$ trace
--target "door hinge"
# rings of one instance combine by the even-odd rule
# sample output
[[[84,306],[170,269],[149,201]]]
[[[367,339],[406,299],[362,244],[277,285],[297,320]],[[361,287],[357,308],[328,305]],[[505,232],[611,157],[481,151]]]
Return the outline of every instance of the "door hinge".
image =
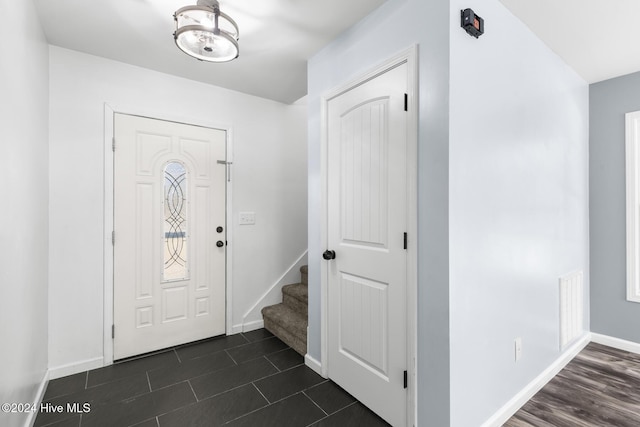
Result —
[[[404,111],[408,111],[408,95],[406,92],[404,95]]]
[[[115,326],[116,325],[112,324],[112,339],[116,338],[115,337]]]
[[[408,236],[407,232],[404,232],[404,249],[407,250],[408,246]]]
[[[115,245],[115,231],[112,231],[112,245]]]
[[[404,374],[404,379],[403,377],[404,383],[404,389],[407,389],[408,387],[408,372],[409,371],[405,370],[403,376]]]
[[[115,138],[114,136],[112,139],[112,151],[115,152],[115,147],[116,143]]]

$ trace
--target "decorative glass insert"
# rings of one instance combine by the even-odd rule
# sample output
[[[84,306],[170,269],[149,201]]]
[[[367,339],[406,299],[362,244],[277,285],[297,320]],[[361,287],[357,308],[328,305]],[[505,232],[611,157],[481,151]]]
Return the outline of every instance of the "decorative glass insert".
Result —
[[[187,183],[186,170],[183,164],[178,162],[170,162],[165,166],[164,173],[164,264],[163,277],[164,281],[187,279],[188,275],[187,262]]]

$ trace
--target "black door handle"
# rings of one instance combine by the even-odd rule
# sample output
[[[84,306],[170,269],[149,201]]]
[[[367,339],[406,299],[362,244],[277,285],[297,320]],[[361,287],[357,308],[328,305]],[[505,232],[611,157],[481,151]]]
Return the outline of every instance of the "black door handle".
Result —
[[[218,247],[222,247],[224,246],[224,242],[220,240],[216,242],[216,246]]]
[[[336,255],[335,251],[331,250],[326,250],[323,254],[323,259],[328,260],[330,260],[335,259]]]

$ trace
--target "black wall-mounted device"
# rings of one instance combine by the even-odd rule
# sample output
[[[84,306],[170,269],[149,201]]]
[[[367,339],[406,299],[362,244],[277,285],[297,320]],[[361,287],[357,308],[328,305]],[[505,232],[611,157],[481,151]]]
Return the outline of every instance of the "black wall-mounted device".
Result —
[[[472,9],[468,8],[461,11],[461,27],[465,29],[467,33],[477,38],[484,33],[484,21],[481,17],[474,13]]]

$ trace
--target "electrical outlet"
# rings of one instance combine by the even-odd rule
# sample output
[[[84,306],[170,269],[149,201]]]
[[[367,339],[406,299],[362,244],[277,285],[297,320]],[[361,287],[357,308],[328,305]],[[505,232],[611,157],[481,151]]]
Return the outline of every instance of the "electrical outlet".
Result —
[[[521,359],[522,355],[522,339],[521,337],[517,337],[514,342],[515,358],[515,362],[517,362]]]
[[[255,214],[255,212],[240,212],[239,215],[239,225],[254,225],[256,221]]]

